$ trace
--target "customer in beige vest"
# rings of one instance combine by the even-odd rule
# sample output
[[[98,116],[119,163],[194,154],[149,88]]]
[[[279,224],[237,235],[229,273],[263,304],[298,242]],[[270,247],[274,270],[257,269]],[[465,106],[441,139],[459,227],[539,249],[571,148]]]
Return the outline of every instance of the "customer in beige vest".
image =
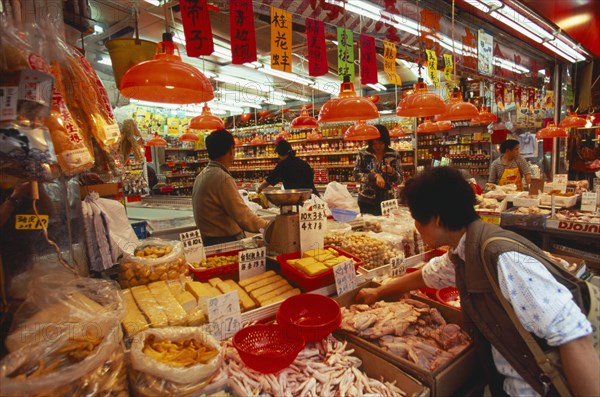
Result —
[[[213,245],[238,240],[245,236],[244,231],[257,232],[267,227],[268,223],[253,213],[245,203],[239,193],[234,179],[227,169],[232,166],[235,155],[235,143],[232,134],[223,129],[212,132],[206,139],[206,145],[210,162],[199,174],[194,183],[192,194],[192,203],[195,222],[200,231],[205,245]]]

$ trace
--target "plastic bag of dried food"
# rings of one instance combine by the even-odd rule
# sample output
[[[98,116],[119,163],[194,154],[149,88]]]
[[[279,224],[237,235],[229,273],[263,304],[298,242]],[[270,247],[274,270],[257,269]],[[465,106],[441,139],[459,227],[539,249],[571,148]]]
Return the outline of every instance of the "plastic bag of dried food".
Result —
[[[29,284],[27,297],[15,314],[6,343],[7,349],[12,352],[28,346],[45,343],[48,335],[75,332],[81,333],[87,328],[92,328],[106,335],[111,328],[123,319],[125,311],[122,295],[117,284],[113,281],[94,279],[66,274],[62,272],[55,272],[33,279]]]
[[[195,395],[207,385],[221,365],[222,357],[220,343],[209,334],[196,327],[170,327],[158,329],[150,329],[137,334],[133,339],[130,352],[130,364],[129,378],[133,394],[139,396],[173,395],[182,396]]]
[[[125,119],[122,124],[121,130],[123,137],[121,144],[121,152],[124,159],[128,159],[131,153],[133,154],[136,161],[145,161],[145,151],[144,142],[136,123],[133,119]]]
[[[122,397],[128,396],[127,374],[121,332],[118,323],[104,333],[100,328],[90,327],[63,333],[49,331],[44,337],[42,343],[24,347],[5,356],[0,363],[0,395],[5,397],[28,396],[32,397],[83,396],[96,395]]]
[[[121,263],[119,278],[120,285],[124,288],[140,285],[144,285],[154,281],[175,279],[189,274],[189,270],[184,256],[182,243],[178,241],[165,240],[154,238],[150,238],[143,241],[142,244],[136,247],[133,254],[124,253]]]
[[[346,236],[346,237],[341,248],[347,252],[360,258],[363,262],[362,268],[363,267],[370,270],[384,265],[385,261],[386,243],[378,239],[373,238],[366,233],[354,233]]]

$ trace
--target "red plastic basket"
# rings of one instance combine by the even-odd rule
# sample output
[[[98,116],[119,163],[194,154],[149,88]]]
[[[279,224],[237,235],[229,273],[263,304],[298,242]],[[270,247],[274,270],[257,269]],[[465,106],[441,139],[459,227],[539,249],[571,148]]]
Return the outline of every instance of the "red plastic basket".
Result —
[[[282,275],[289,280],[294,282],[297,285],[305,292],[312,291],[319,288],[335,283],[335,280],[333,270],[330,269],[316,276],[309,276],[297,269],[287,263],[288,260],[293,259],[298,259],[302,256],[300,252],[294,252],[277,256],[277,260],[280,265]],[[330,246],[326,246],[323,248],[333,248],[340,254],[353,259],[355,263],[355,271],[363,263],[362,260],[355,256],[348,253],[337,247]]]
[[[190,265],[188,266],[190,270],[198,281],[207,281],[212,278],[219,277],[223,279],[233,279],[237,281],[239,277],[239,263],[234,263],[236,264],[207,269],[199,269],[194,267]],[[236,251],[231,251],[218,253],[207,255],[207,258],[211,257],[222,256],[227,256],[238,255],[239,250],[234,250]]]
[[[459,292],[457,288],[453,287],[445,287],[437,291],[436,296],[437,300],[441,303],[454,308],[460,310],[460,306],[456,306],[448,303],[451,301],[455,301],[459,296]]]
[[[315,342],[321,340],[338,328],[341,323],[341,311],[337,302],[330,298],[322,295],[314,294],[300,294],[287,299],[281,304],[276,317],[278,323],[295,327],[300,331],[307,342]]]
[[[293,362],[300,351],[304,348],[305,344],[304,338],[298,329],[279,324],[259,325],[247,326],[235,334],[232,341],[242,360],[247,366],[262,373],[273,373],[288,367]]]

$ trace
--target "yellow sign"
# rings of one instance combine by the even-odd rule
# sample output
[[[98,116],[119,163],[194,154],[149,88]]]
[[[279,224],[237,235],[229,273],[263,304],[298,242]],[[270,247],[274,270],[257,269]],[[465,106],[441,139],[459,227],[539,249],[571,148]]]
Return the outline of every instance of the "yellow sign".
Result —
[[[170,117],[167,119],[168,133],[170,135],[178,135],[179,133],[179,129],[180,121],[178,118],[174,117]]]
[[[42,230],[42,222],[45,227],[49,226],[48,225],[48,219],[49,219],[48,215],[40,215],[39,218],[35,215],[27,214],[23,214],[19,215],[16,215],[15,220],[15,230]]]
[[[343,81],[345,75],[349,76],[351,82],[353,82],[355,77],[353,33],[352,31],[341,27],[337,27],[338,53],[338,77],[340,81]]]
[[[486,223],[498,225],[500,224],[500,220],[501,220],[500,216],[488,215],[480,215],[481,220]]]
[[[400,76],[396,72],[396,47],[395,43],[384,40],[384,70],[387,74],[390,82],[395,85],[403,85]]]
[[[446,82],[454,84],[453,79],[453,72],[454,68],[452,54],[445,54],[443,55],[444,59],[444,74]]]
[[[437,87],[441,86],[440,85],[439,79],[437,71],[437,55],[434,50],[431,50],[427,49],[426,51],[428,62],[428,75],[430,79],[434,84]]]
[[[271,68],[291,73],[292,71],[292,14],[275,7],[271,7]]]

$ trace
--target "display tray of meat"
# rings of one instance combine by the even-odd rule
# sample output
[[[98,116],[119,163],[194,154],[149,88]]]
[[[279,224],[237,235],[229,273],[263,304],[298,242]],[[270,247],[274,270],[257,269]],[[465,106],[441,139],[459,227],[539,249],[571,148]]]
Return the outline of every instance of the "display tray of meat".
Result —
[[[380,301],[371,305],[355,304],[353,294],[350,293],[338,298],[338,302],[342,308],[342,321],[340,335],[366,348],[410,374],[432,389],[432,395],[451,395],[467,382],[475,370],[476,365],[475,350],[469,336],[460,326],[461,320],[460,311],[445,305],[427,300],[407,299]]]

